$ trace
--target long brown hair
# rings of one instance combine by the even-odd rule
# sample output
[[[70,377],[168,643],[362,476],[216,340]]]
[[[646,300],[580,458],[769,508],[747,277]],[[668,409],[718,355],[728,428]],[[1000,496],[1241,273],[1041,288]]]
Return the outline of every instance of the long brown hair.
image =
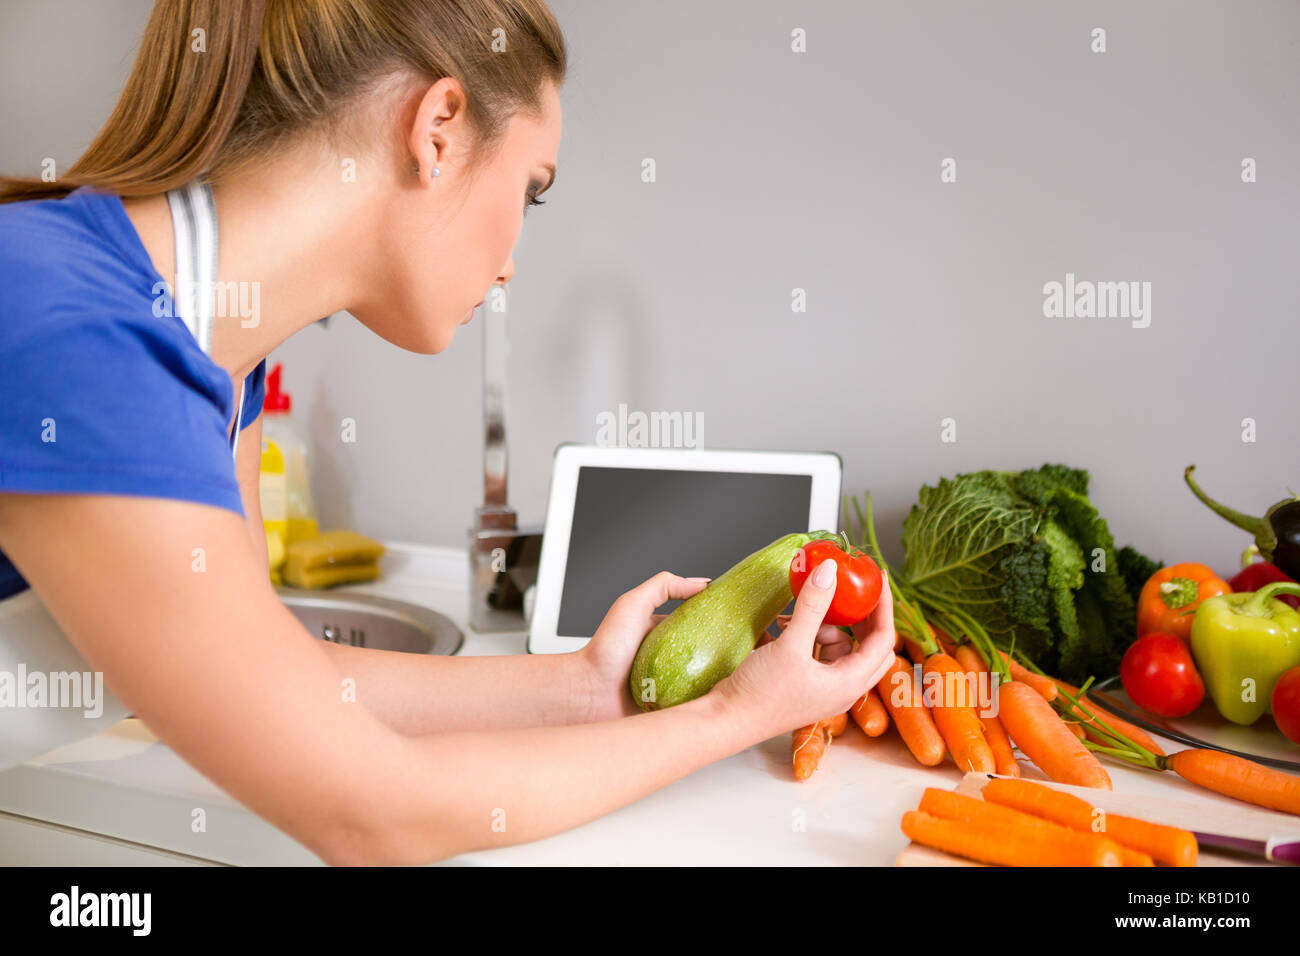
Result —
[[[477,156],[492,152],[514,113],[540,114],[543,82],[562,83],[568,64],[563,34],[545,0],[157,0],[123,93],[109,119],[83,156],[56,182],[0,175],[0,203],[62,196],[83,185],[128,197],[154,196],[203,176],[215,181],[294,135],[335,122],[351,98],[379,76],[405,68],[432,82],[450,75],[460,82],[466,94],[466,117],[476,135]]]

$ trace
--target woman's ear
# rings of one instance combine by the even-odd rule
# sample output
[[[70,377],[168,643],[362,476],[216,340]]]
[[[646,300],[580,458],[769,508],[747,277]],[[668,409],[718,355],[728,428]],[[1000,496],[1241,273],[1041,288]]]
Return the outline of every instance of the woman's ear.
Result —
[[[417,103],[413,120],[407,135],[407,143],[416,164],[420,185],[429,185],[434,179],[433,170],[444,162],[455,139],[462,134],[465,112],[463,90],[458,81],[450,77],[444,77],[426,88]]]

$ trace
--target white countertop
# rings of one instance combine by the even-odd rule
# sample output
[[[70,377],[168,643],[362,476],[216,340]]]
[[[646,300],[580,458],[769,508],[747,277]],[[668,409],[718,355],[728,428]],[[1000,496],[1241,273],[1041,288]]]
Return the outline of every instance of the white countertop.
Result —
[[[622,809],[570,831],[535,843],[468,854],[449,862],[457,864],[578,865],[890,865],[907,842],[898,825],[904,810],[914,809],[926,786],[955,787],[963,776],[949,758],[937,769],[919,766],[893,730],[873,741],[854,727],[835,741],[813,777],[802,783],[793,780],[788,733],[709,766]],[[315,855],[232,800],[162,743],[138,720],[128,718],[96,736],[61,748],[0,774],[0,811],[208,861],[245,865],[319,864]],[[382,580],[339,590],[385,595],[432,607],[454,620],[466,636],[462,655],[525,654],[524,633],[480,634],[467,623],[468,561],[462,549],[390,544]],[[1238,807],[1241,803],[1194,787],[1176,776],[1132,769],[1105,760],[1116,791]],[[190,822],[199,807],[206,813],[206,831],[194,833]],[[1036,767],[1021,759],[1024,777],[1043,779]],[[1160,739],[1169,752],[1183,745]]]

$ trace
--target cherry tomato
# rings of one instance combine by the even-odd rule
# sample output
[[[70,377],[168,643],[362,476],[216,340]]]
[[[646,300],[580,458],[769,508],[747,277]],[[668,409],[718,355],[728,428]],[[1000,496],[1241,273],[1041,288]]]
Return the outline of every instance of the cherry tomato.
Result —
[[[882,592],[882,576],[876,563],[867,555],[856,551],[849,555],[831,541],[820,540],[809,543],[796,553],[791,563],[789,574],[790,587],[794,595],[798,596],[806,579],[827,558],[835,560],[837,568],[836,590],[830,605],[823,622],[837,626],[848,626],[858,623],[870,615],[878,603]]]
[[[1120,674],[1123,686],[1128,695],[1136,704],[1160,716],[1179,717],[1189,714],[1200,706],[1205,696],[1204,682],[1196,669],[1189,645],[1177,635],[1163,632],[1152,632],[1141,637],[1128,648],[1121,661]]]
[[[1291,741],[1300,744],[1300,667],[1295,667],[1283,673],[1276,682],[1272,693],[1271,704],[1273,718],[1279,730]]]

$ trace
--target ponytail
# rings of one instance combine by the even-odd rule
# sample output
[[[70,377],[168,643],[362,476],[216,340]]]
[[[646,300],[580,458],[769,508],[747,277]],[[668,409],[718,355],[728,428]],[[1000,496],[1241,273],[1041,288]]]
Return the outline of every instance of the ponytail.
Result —
[[[476,135],[481,156],[499,141],[513,112],[540,113],[542,80],[561,84],[568,66],[563,34],[544,0],[157,0],[124,90],[110,118],[82,157],[56,182],[0,175],[0,203],[61,197],[84,185],[132,199],[157,195],[202,177],[218,182],[223,174],[262,158],[285,138],[337,120],[348,100],[376,76],[402,68],[431,82],[453,75],[466,91],[468,120]]]
[[[56,182],[0,176],[0,203],[63,196],[84,184],[128,198],[153,195],[181,186],[203,174],[214,161],[236,122],[257,58],[258,42],[265,0],[159,0],[154,8],[124,90],[110,118],[82,157]]]

